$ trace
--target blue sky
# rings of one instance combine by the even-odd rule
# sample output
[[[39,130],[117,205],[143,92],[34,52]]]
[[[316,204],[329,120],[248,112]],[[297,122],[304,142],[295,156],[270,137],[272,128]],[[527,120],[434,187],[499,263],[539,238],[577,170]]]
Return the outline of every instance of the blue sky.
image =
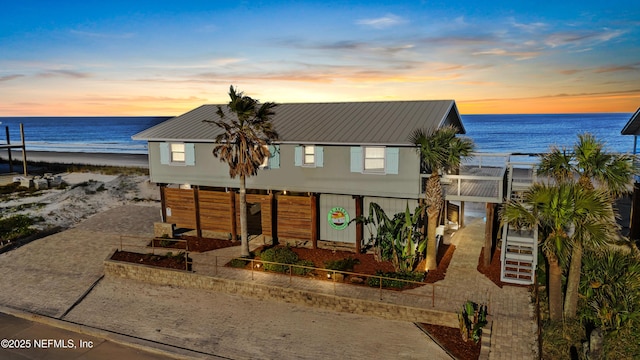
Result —
[[[228,86],[234,84],[248,94],[263,101],[302,102],[455,99],[462,113],[634,112],[640,105],[640,1],[547,1],[537,2],[495,1],[480,5],[475,1],[357,1],[273,1],[251,2],[187,1],[116,1],[96,2],[2,1],[0,24],[0,116],[37,115],[178,115],[204,103],[226,103]]]

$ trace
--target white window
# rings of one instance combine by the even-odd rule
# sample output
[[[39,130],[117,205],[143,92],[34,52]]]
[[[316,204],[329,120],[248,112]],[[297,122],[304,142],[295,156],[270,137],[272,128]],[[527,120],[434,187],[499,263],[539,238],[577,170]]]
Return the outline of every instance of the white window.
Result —
[[[170,157],[172,163],[183,163],[186,161],[185,144],[183,143],[171,143],[170,146],[170,153],[171,159]]]
[[[350,171],[353,172],[367,174],[399,174],[399,148],[385,147],[376,147],[358,146],[350,148]]]
[[[295,166],[312,167],[323,167],[323,158],[324,158],[322,146],[308,145],[295,146],[295,153],[294,160]]]
[[[303,164],[307,166],[314,166],[315,164],[315,146],[311,145],[307,146],[304,146],[304,151]]]
[[[160,163],[164,165],[189,166],[195,166],[195,144],[191,143],[173,143],[165,142],[159,144],[160,152]]]
[[[385,168],[385,147],[364,147],[364,163],[363,170],[366,172],[370,171],[373,172],[384,172]]]

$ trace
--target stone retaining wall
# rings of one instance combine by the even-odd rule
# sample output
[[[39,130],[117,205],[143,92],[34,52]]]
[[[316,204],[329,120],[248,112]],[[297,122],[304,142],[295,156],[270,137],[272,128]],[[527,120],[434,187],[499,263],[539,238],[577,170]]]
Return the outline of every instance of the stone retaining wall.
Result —
[[[217,291],[262,299],[279,301],[362,315],[376,316],[385,319],[426,323],[451,327],[458,327],[457,314],[453,313],[398,305],[318,293],[292,288],[288,288],[266,285],[255,282],[238,281],[210,276],[201,275],[186,271],[169,269],[110,260],[110,256],[104,263],[105,277],[118,277],[162,285],[169,285]]]

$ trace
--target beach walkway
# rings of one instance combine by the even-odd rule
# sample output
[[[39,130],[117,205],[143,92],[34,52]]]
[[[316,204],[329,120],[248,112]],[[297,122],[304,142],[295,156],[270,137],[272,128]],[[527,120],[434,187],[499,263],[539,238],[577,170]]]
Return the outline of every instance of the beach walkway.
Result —
[[[293,304],[269,301],[204,290],[155,285],[130,280],[103,277],[103,261],[119,244],[123,235],[130,236],[126,242],[137,241],[141,247],[152,237],[153,222],[159,221],[160,211],[156,203],[150,206],[127,205],[95,215],[69,230],[38,240],[0,256],[0,303],[7,309],[46,316],[50,318],[80,324],[89,330],[97,330],[121,335],[135,344],[141,340],[148,341],[139,347],[159,348],[178,357],[209,358],[276,358],[285,359],[338,357],[343,358],[446,359],[451,358],[412,323],[334,311]],[[492,324],[490,359],[535,359],[537,337],[532,305],[526,288],[512,287],[499,288],[475,270],[483,239],[483,224],[480,218],[454,234],[451,240],[457,247],[445,280],[438,283],[437,309],[457,312],[458,304],[445,298],[489,301]],[[235,256],[236,248],[228,248],[205,254],[191,254],[196,264],[212,256]],[[321,292],[328,282],[305,279],[301,286]],[[247,276],[242,270],[217,271],[217,276]],[[271,278],[259,280],[276,283],[284,277],[274,274],[260,274]],[[373,291],[371,301],[378,301],[379,292]],[[367,292],[358,292],[355,296],[367,296]]]

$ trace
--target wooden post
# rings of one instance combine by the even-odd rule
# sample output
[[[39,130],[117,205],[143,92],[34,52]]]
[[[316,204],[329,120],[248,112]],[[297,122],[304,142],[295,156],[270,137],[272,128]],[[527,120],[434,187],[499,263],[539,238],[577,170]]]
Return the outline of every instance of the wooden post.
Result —
[[[166,198],[165,194],[166,184],[159,184],[160,188],[161,211],[162,215],[162,222],[167,222],[166,202]]]
[[[459,215],[459,228],[465,227],[464,226],[464,212],[465,202],[463,201],[460,202]]]
[[[317,249],[318,233],[318,220],[317,201],[316,194],[311,194],[310,198],[311,216],[311,237],[313,249]]]
[[[356,222],[356,245],[355,249],[356,253],[360,253],[362,249],[363,235],[363,222]],[[363,196],[353,196],[355,203],[356,214],[355,215],[356,218],[362,216],[363,210]]]
[[[7,149],[8,153],[9,171],[11,173],[13,173],[13,168],[12,153],[10,145],[11,144],[10,137],[9,127],[7,126],[5,127],[6,133],[7,145],[8,145]]]
[[[483,258],[483,264],[486,268],[490,265],[491,261],[492,249],[493,241],[492,237],[493,237],[494,211],[494,203],[487,203],[486,208],[485,236]]]
[[[196,186],[193,190],[194,194],[194,203],[196,222],[196,234],[198,238],[202,238],[202,232],[200,216],[199,201],[199,188],[200,187]]]
[[[633,240],[640,239],[640,183],[635,182],[632,197],[630,216],[629,233],[629,238]]]
[[[28,176],[27,171],[27,161],[26,148],[24,134],[24,127],[22,123],[20,123],[20,128],[22,147],[23,169],[23,173],[25,177]]]

